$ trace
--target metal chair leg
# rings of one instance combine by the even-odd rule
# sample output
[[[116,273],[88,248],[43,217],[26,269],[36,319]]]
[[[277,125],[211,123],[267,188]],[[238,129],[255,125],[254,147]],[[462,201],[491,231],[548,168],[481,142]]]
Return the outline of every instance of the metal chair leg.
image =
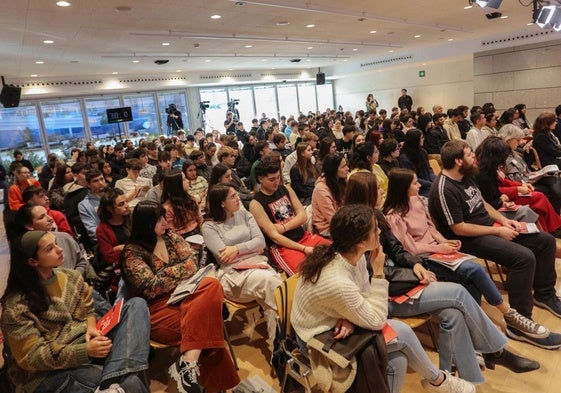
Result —
[[[223,325],[224,336],[228,345],[231,356],[234,363],[235,367],[236,370],[240,370],[239,369],[235,353],[226,327],[226,323],[224,320]]]

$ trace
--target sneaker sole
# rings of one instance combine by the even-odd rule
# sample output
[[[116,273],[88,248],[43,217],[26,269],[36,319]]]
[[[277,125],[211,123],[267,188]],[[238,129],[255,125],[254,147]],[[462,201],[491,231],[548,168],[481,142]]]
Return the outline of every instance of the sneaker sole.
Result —
[[[169,367],[168,372],[172,379],[175,380],[177,387],[179,393],[187,393],[183,388],[182,384],[181,377],[177,371],[175,365],[176,367],[175,362]]]
[[[547,345],[541,344],[524,335],[525,334],[517,334],[513,332],[507,327],[506,330],[506,335],[510,338],[519,341],[526,342],[533,345],[544,349],[555,350],[561,348],[561,344]]]
[[[546,304],[541,302],[534,298],[533,302],[534,302],[535,305],[539,307],[547,310],[554,315],[559,318],[561,318],[561,314],[556,312],[552,309]]]

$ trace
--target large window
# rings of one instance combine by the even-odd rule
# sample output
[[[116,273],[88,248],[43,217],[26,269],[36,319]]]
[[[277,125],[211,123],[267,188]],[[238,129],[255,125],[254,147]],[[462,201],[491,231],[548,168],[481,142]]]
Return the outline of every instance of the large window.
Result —
[[[162,125],[165,131],[169,134],[170,131],[167,126],[167,114],[166,110],[169,108],[170,104],[175,104],[176,108],[181,114],[181,118],[183,122],[183,129],[186,130],[190,129],[189,124],[187,113],[187,107],[186,102],[185,93],[181,91],[182,92],[163,92],[157,93],[159,109],[160,111],[160,117]]]
[[[333,84],[325,84],[316,86],[317,90],[317,96],[318,110],[321,112],[325,112],[327,108],[334,109],[333,90]]]
[[[298,118],[298,100],[296,84],[283,84],[277,86],[278,96],[278,103],[280,115],[285,115],[288,119],[292,114],[296,118]]]
[[[139,94],[137,95],[125,95],[124,100],[125,106],[130,106],[132,110],[133,120],[128,123],[129,135],[132,138],[143,138],[159,136],[160,134],[160,125],[158,119],[155,102],[153,94]]]
[[[7,108],[0,110],[0,156],[4,165],[6,170],[13,159],[13,150],[18,149],[22,151],[25,158],[30,160],[35,167],[43,164],[45,160],[45,153],[43,148],[36,106],[31,104],[22,103],[18,108]]]
[[[299,84],[298,86],[299,108],[302,113],[306,114],[310,111],[314,113],[317,111],[316,93],[315,84],[313,83],[307,83],[303,84]]]
[[[200,91],[201,101],[209,101],[209,107],[206,111],[206,116],[205,131],[209,132],[216,129],[223,133],[225,132],[224,125],[226,118],[227,105],[228,101],[227,93],[225,88],[221,88],[219,89],[201,89]],[[201,111],[198,116],[204,116]]]
[[[41,107],[47,140],[50,150],[63,158],[67,155],[71,147],[85,148],[86,138],[84,123],[79,100],[50,101],[41,103]]]
[[[96,98],[86,99],[85,102],[88,122],[92,138],[96,146],[100,144],[112,144],[116,140],[121,139],[120,135],[124,137],[124,124],[109,124],[108,122],[106,110],[108,109],[121,107],[120,102],[118,97],[105,97],[103,98]]]
[[[255,86],[254,90],[257,116],[260,119],[264,112],[267,118],[278,118],[278,112],[275,87],[274,85],[267,85],[263,86]]]
[[[234,88],[229,88],[228,91],[230,100],[235,99],[239,100],[239,103],[235,106],[239,113],[240,119],[243,123],[246,130],[249,130],[251,127],[251,121],[256,115],[253,103],[253,91],[252,87],[236,87]]]

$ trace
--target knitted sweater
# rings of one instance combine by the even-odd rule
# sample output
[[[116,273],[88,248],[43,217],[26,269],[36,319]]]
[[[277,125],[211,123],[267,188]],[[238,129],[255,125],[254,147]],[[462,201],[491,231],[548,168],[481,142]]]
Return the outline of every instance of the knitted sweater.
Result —
[[[380,330],[386,321],[388,310],[388,282],[384,279],[372,279],[370,283],[366,264],[366,260],[363,256],[355,266],[350,265],[339,253],[334,258],[328,265],[324,267],[316,283],[305,282],[301,277],[296,287],[291,315],[291,322],[298,336],[307,343],[315,335],[332,329],[340,319],[346,319],[355,325],[367,329]]]
[[[1,327],[15,362],[10,371],[16,384],[27,392],[33,392],[50,371],[73,368],[83,364],[89,363],[86,348],[85,338],[87,317],[94,317],[94,310],[90,287],[84,282],[80,273],[76,271],[65,269],[55,269],[53,277],[42,282],[52,302],[46,311],[39,314],[34,314],[30,311],[28,301],[24,295],[17,293],[8,295],[5,301],[1,321]]]

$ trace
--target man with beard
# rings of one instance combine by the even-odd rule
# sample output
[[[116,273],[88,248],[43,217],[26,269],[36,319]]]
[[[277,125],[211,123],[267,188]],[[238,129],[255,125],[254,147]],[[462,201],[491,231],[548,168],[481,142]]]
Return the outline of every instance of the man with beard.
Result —
[[[92,243],[97,243],[96,230],[100,223],[100,220],[97,212],[101,197],[105,191],[106,185],[104,177],[102,172],[95,169],[91,169],[86,174],[86,181],[89,191],[82,201],[78,205],[78,209],[80,217],[89,238]]]
[[[441,150],[442,163],[444,168],[432,185],[429,196],[429,211],[438,230],[448,239],[459,239],[461,243],[460,251],[485,259],[489,259],[508,268],[508,293],[510,305],[525,317],[531,319],[534,304],[547,310],[561,319],[561,300],[557,297],[555,286],[556,281],[555,260],[556,243],[554,237],[548,233],[520,234],[521,226],[519,222],[508,219],[484,201],[481,193],[471,175],[475,172],[475,156],[468,144],[462,140],[453,140],[444,144]],[[561,334],[551,333],[546,338],[535,338],[516,329],[507,326],[506,335],[513,339],[526,342],[542,348],[555,349],[561,347]]]

